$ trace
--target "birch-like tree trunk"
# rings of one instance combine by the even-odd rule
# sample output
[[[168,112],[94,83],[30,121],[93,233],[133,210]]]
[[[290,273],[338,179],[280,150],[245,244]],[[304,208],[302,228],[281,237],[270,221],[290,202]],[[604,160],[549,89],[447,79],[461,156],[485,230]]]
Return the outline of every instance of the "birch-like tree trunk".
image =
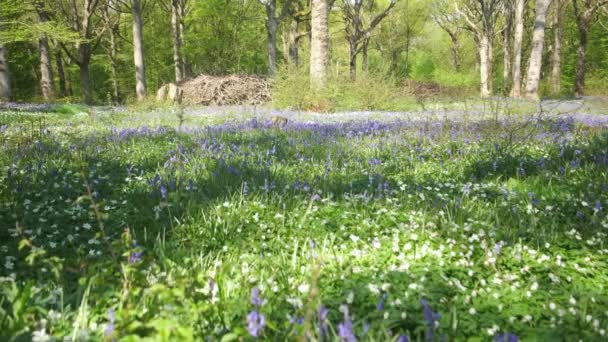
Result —
[[[515,32],[514,36],[513,61],[513,79],[512,83],[511,96],[515,98],[521,98],[521,71],[522,51],[522,47],[524,26],[524,22],[525,0],[516,0],[515,17]]]
[[[179,30],[180,36],[179,36],[181,52],[182,64],[182,75],[184,79],[190,77],[192,73],[192,67],[188,60],[185,52],[183,51],[186,45],[185,42],[185,31],[186,33],[185,24],[185,19],[186,17],[188,0],[180,0]]]
[[[11,87],[9,70],[8,61],[7,50],[4,45],[0,43],[0,102],[9,101],[11,97]]]
[[[43,97],[45,101],[51,101],[54,97],[53,77],[51,56],[49,47],[48,38],[44,37],[39,39],[40,65],[40,84],[42,92]]]
[[[143,23],[141,15],[141,0],[132,0],[131,11],[132,9],[133,23],[133,38],[134,62],[136,77],[136,92],[138,101],[144,100],[147,94],[144,57],[143,36]]]
[[[479,38],[479,49],[480,71],[480,91],[481,97],[488,97],[492,94],[491,87],[491,45],[490,47],[491,42],[490,38],[486,34],[481,34]]]
[[[173,55],[175,74],[175,82],[181,82],[184,78],[184,69],[182,53],[181,20],[181,0],[172,0],[171,7],[171,22],[173,37]]]
[[[48,38],[45,36],[41,36],[38,41],[40,58],[40,85],[43,97],[45,101],[51,101],[54,97],[53,75],[52,68],[52,60],[50,51]],[[44,7],[44,3],[41,1],[37,1],[34,3],[38,16],[39,23],[44,23],[50,21],[49,16]]]
[[[528,65],[526,89],[526,97],[530,99],[536,100],[540,99],[538,93],[541,74],[545,32],[547,11],[550,4],[551,0],[536,0],[536,13],[535,22],[532,40],[532,44],[530,57]]]
[[[506,94],[510,88],[510,83],[512,80],[511,76],[512,64],[512,53],[511,55],[513,32],[513,14],[514,10],[510,5],[513,3],[509,1],[505,7],[505,24],[504,28],[502,32],[503,38],[503,89]]]
[[[552,60],[552,73],[551,82],[553,94],[557,95],[561,93],[561,77],[562,61],[561,57],[562,53],[563,25],[563,0],[554,0],[555,11],[554,14],[554,38]]]
[[[116,40],[116,36],[114,30],[115,29],[110,29],[109,34],[110,51],[109,52],[110,66],[112,89],[113,102],[118,103],[120,98],[119,95],[117,73],[118,65],[117,67],[118,61]]]
[[[329,61],[329,23],[328,19],[329,13],[328,4],[328,0],[312,0],[311,17],[311,45],[310,68],[311,85],[315,88],[321,88],[326,84],[327,76],[327,68]]]

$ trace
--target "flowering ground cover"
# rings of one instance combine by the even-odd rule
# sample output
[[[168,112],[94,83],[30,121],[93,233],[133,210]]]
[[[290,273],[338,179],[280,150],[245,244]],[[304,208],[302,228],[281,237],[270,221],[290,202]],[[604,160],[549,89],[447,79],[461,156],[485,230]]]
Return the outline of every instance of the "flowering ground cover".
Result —
[[[145,113],[51,114],[7,111],[0,114],[0,340],[53,340],[307,340],[501,340],[605,340],[608,327],[608,249],[605,244],[608,227],[608,120],[603,116],[569,118],[555,115],[497,116],[374,114],[320,116],[292,114],[285,130],[270,128],[265,113],[218,115],[193,111],[180,120],[168,110]]]

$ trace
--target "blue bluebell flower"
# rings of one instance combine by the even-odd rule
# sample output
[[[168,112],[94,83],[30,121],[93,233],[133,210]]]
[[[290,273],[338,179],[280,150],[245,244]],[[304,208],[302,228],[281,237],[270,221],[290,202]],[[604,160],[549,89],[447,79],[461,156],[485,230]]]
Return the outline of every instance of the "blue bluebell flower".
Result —
[[[104,335],[107,337],[113,335],[115,330],[115,313],[113,309],[108,310],[109,322],[104,330]]]
[[[266,325],[266,319],[264,315],[253,309],[247,316],[247,328],[252,337],[258,337]]]
[[[516,335],[507,332],[507,333],[500,334],[494,337],[494,342],[518,342],[518,338]]]
[[[251,294],[251,302],[254,306],[259,307],[260,307],[264,304],[264,300],[260,297],[260,292],[259,288],[256,287],[252,289]]]
[[[356,342],[356,337],[353,330],[353,326],[352,322],[349,318],[345,316],[345,318],[343,322],[338,325],[338,334],[342,342]]]

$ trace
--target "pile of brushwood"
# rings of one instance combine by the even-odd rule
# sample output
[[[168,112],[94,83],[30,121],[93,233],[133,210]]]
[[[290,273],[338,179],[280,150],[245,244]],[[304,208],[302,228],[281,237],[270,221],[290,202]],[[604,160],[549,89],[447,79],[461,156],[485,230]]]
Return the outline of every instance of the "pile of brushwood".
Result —
[[[254,76],[238,75],[219,76],[202,75],[176,84],[168,84],[160,88],[157,94],[158,101],[170,101],[180,103],[186,105],[260,105],[271,101],[270,87],[269,82],[262,78]]]

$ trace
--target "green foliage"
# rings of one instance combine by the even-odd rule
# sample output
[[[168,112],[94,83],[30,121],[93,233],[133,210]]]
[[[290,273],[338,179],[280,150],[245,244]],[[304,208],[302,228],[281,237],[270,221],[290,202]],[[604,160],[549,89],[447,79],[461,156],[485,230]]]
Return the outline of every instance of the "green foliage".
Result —
[[[414,63],[412,74],[412,78],[415,80],[427,81],[432,80],[436,67],[433,61],[427,58],[420,58]]]
[[[274,106],[278,108],[285,108],[323,112],[328,112],[348,110],[375,110],[386,111],[412,108],[414,100],[405,96],[403,90],[392,80],[386,77],[369,74],[360,75],[355,81],[343,76],[335,76],[329,79],[324,89],[311,89],[309,77],[304,69],[296,71],[287,69],[280,72],[273,83],[272,93]]]
[[[419,299],[427,299],[433,311],[440,313],[435,334],[456,340],[486,340],[503,331],[517,334],[521,340],[602,340],[608,327],[605,319],[608,258],[604,252],[605,229],[608,225],[605,159],[608,142],[604,127],[550,120],[528,121],[501,116],[497,103],[486,103],[493,110],[455,120],[417,116],[370,121],[369,114],[326,116],[300,114],[285,130],[262,127],[267,117],[245,113],[206,115],[188,111],[188,125],[176,131],[180,118],[165,110],[125,115],[98,113],[96,120],[76,120],[71,116],[45,113],[44,126],[28,128],[42,114],[2,113],[0,165],[0,226],[0,281],[0,338],[4,341],[52,338],[80,340],[248,340],[247,315],[257,308],[267,319],[260,339],[287,340],[319,335],[318,304],[328,307],[329,340],[338,338],[336,326],[345,319],[339,308],[347,304],[356,335],[363,340],[386,340],[402,334],[422,341],[427,329]],[[259,287],[264,304],[256,308],[249,298],[253,287]]]

